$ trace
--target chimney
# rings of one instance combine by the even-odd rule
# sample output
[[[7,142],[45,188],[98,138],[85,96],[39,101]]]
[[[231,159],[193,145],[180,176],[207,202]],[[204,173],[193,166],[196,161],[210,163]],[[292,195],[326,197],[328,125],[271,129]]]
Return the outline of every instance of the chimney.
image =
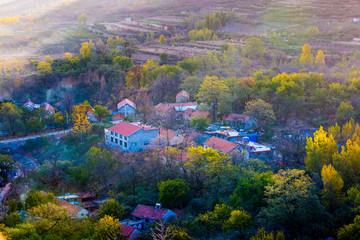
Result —
[[[162,207],[160,203],[156,203],[155,208],[157,209],[161,209],[161,207]]]

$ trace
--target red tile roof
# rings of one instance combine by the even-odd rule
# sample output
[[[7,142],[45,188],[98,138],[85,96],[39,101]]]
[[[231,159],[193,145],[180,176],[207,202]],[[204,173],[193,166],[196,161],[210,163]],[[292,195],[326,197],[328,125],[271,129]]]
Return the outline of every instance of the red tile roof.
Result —
[[[121,224],[122,235],[125,237],[130,237],[134,230],[136,230],[136,228],[130,226],[122,225]]]
[[[229,153],[234,150],[237,146],[237,144],[233,143],[223,139],[215,137],[212,137],[204,143],[204,145],[220,151],[225,153]]]
[[[127,136],[131,135],[132,134],[141,129],[141,127],[135,125],[122,121],[109,129],[109,130],[122,135]]]
[[[159,209],[154,207],[142,205],[139,204],[134,211],[133,210],[132,216],[136,217],[149,219],[156,220],[161,220],[169,210],[167,209]]]
[[[169,129],[165,129],[160,127],[159,131],[160,135],[160,137],[165,139],[169,138],[170,140],[174,135],[178,134],[176,132]]]
[[[123,106],[127,104],[128,104],[133,107],[136,108],[136,107],[135,103],[128,99],[126,99],[122,100],[119,104],[118,102],[117,107],[119,109]]]
[[[181,96],[183,96],[187,98],[188,100],[190,98],[190,94],[184,90],[180,91],[176,96],[176,99],[180,97]]]
[[[44,110],[48,112],[55,113],[55,110],[49,103],[45,102],[41,104],[41,107],[45,109]]]
[[[240,122],[245,124],[251,117],[246,115],[240,114],[230,114],[225,120],[225,121],[236,122]]]
[[[210,115],[210,113],[205,111],[202,111],[194,109],[188,108],[185,112],[185,113],[189,118],[196,117],[201,117],[208,118]]]

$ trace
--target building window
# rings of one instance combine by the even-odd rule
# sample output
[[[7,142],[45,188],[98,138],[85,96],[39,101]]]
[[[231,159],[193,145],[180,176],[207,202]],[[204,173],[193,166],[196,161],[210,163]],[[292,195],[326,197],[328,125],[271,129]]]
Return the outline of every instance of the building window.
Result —
[[[124,142],[124,147],[127,148],[127,142]]]
[[[115,139],[115,143],[118,144],[118,139]]]
[[[111,138],[111,142],[114,142],[114,138],[112,136]]]
[[[144,141],[144,145],[149,145],[149,141]]]
[[[118,137],[118,133],[115,133],[115,137]]]
[[[111,135],[114,135],[114,132],[111,131]]]
[[[124,136],[124,140],[127,140],[127,136]]]
[[[137,142],[132,142],[131,145],[132,147],[136,147],[137,146]]]
[[[123,141],[121,139],[120,141],[120,146],[124,145],[123,144]]]
[[[120,134],[119,136],[121,140],[123,137],[124,136]]]

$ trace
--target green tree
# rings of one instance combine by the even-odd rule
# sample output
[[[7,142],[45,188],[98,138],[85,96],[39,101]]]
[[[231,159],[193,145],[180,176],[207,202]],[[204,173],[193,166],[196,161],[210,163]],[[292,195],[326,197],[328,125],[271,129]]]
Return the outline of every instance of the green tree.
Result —
[[[182,61],[179,61],[177,64],[182,68],[187,71],[190,75],[194,75],[193,74],[198,68],[199,70],[199,66],[198,63],[194,60],[190,58],[186,59]]]
[[[99,120],[100,121],[102,121],[105,117],[106,119],[106,116],[110,115],[110,113],[107,108],[108,107],[103,107],[99,105],[98,105],[94,107],[94,111],[97,116]]]
[[[245,114],[255,117],[260,123],[263,127],[265,127],[274,123],[276,119],[273,109],[271,104],[267,103],[261,99],[256,99],[250,101],[246,103],[245,110]]]
[[[14,104],[10,102],[6,103],[2,103],[0,106],[0,120],[2,123],[2,130],[6,132],[11,136],[15,136],[17,133],[21,132],[24,127],[24,125],[21,119],[22,115],[22,111]]]
[[[122,56],[118,56],[113,59],[113,61],[114,63],[119,65],[120,66],[122,70],[126,71],[131,68],[134,64],[132,59],[127,57]]]
[[[313,56],[311,52],[311,48],[309,44],[305,44],[302,49],[302,51],[299,63],[303,65],[313,66]]]
[[[196,76],[193,76],[186,78],[182,83],[180,87],[182,89],[183,89],[188,92],[191,96],[195,96],[197,95],[201,85],[203,81],[204,80]]]
[[[314,133],[314,137],[307,138],[306,151],[305,163],[307,171],[313,172],[320,173],[323,166],[331,163],[333,155],[338,151],[338,147],[333,136],[327,134],[327,132],[323,130],[323,127],[320,127],[320,129]]]
[[[35,227],[30,223],[22,223],[18,225],[17,224],[16,228],[5,228],[6,235],[8,235],[11,239],[12,240],[25,240],[23,239],[30,240],[41,240],[42,238],[40,237],[36,231]]]
[[[18,212],[13,212],[9,214],[4,216],[3,222],[5,223],[5,226],[10,227],[17,227],[15,226],[22,223],[21,217]]]
[[[251,225],[252,223],[252,219],[251,215],[249,215],[243,210],[233,210],[230,217],[224,224],[224,228],[232,230],[237,230],[242,229]]]
[[[218,106],[222,100],[227,98],[227,95],[229,95],[229,88],[225,85],[224,81],[219,80],[216,76],[210,77],[211,76],[206,76],[204,81],[201,85],[199,90],[198,97],[201,102],[205,103],[212,108],[213,117],[213,121],[214,123],[217,119]]]
[[[269,172],[261,173],[251,171],[246,174],[242,174],[232,196],[230,197],[231,203],[233,207],[243,207],[248,210],[255,211],[260,208],[263,204],[264,194],[266,186],[273,184],[273,173]]]
[[[355,222],[348,225],[346,225],[340,229],[337,236],[339,240],[356,240],[360,239],[360,215],[359,215],[355,217],[354,221]]]
[[[208,126],[209,128],[209,120],[207,118],[199,116],[200,117],[195,117],[191,118],[190,122],[190,126],[194,127],[199,130],[202,131],[204,131]]]
[[[177,178],[178,179],[165,181],[158,184],[159,194],[159,200],[165,207],[170,208],[175,208],[181,206],[185,199],[189,194],[190,189],[188,185],[184,180]]]
[[[350,102],[341,102],[337,110],[336,115],[336,117],[337,121],[341,124],[350,121],[351,118],[353,118],[355,113],[354,108],[351,104]]]
[[[4,155],[0,154],[0,176],[7,184],[8,180],[9,172],[10,171],[15,169],[15,163],[12,158],[8,155]]]
[[[54,200],[54,194],[50,193],[48,194],[38,191],[30,191],[30,192],[26,199],[25,200],[25,207],[26,209],[30,209],[34,207],[45,204],[49,202],[53,202]]]
[[[126,215],[126,212],[124,206],[119,204],[115,199],[108,199],[104,205],[103,203],[100,207],[99,212],[98,212],[100,217],[110,216],[114,218],[121,219]]]
[[[285,236],[283,232],[277,232],[277,233],[275,236],[273,232],[267,233],[264,228],[259,228],[255,235],[250,238],[250,240],[285,240]]]
[[[262,57],[266,52],[265,47],[264,49],[264,44],[261,39],[260,39],[256,37],[252,37],[245,40],[246,44],[246,47],[244,47],[243,52],[244,55],[249,58],[253,59],[257,59]]]
[[[321,221],[322,207],[316,193],[317,191],[315,185],[309,176],[305,174],[305,171],[293,169],[295,170],[281,170],[273,176],[274,184],[266,187],[265,195],[265,199],[267,206],[263,208],[259,214],[259,222],[262,224],[267,224],[271,229],[276,230],[286,229],[294,237],[301,239],[303,235],[301,234],[313,234],[319,230],[315,220]]]

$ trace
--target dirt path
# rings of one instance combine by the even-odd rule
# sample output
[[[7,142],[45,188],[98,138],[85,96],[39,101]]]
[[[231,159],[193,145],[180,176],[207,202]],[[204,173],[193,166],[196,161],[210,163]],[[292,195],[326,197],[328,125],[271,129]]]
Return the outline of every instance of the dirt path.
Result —
[[[29,139],[34,139],[46,136],[53,136],[62,134],[67,133],[71,131],[70,129],[66,130],[56,131],[53,132],[42,134],[31,136],[19,138],[10,139],[6,140],[2,140],[1,139],[0,144],[11,143],[22,141],[31,140]]]

